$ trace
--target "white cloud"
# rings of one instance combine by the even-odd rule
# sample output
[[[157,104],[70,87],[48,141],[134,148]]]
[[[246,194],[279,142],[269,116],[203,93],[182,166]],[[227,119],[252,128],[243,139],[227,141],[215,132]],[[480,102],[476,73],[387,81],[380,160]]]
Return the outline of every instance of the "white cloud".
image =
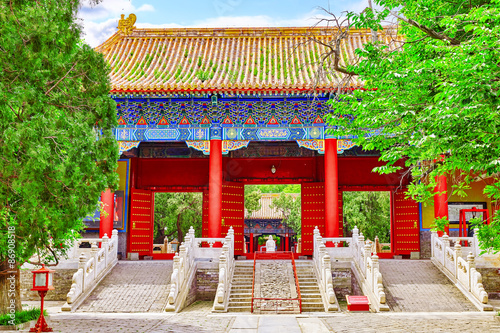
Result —
[[[146,12],[155,11],[155,8],[149,4],[144,4],[138,8],[133,5],[131,0],[106,0],[102,2],[97,6],[92,7],[88,4],[88,0],[85,1],[77,15],[83,19],[83,23],[85,35],[85,40],[90,46],[95,47],[101,44],[115,32],[120,14],[124,13],[139,12]],[[299,17],[288,19],[279,19],[267,15],[245,16],[222,16],[209,18],[195,22],[191,25],[184,26],[177,23],[159,24],[142,23],[136,22],[136,28],[172,28],[193,27],[197,28],[236,27],[293,27],[297,26],[310,27],[316,25],[323,18],[332,18],[326,13],[318,8]],[[366,0],[353,1],[351,0],[341,0],[342,6],[345,10],[359,12],[366,8],[368,4]],[[334,13],[338,15],[342,13]]]
[[[86,22],[87,20],[94,21],[106,19],[111,17],[115,17],[122,13],[128,13],[136,11],[136,7],[132,3],[132,1],[128,0],[105,0],[95,6],[90,5],[89,0],[84,0],[82,5],[78,13],[78,17],[83,18]]]
[[[116,31],[120,14],[124,13],[151,12],[156,10],[151,4],[144,4],[138,8],[133,5],[132,0],[104,0],[96,6],[91,6],[88,0],[84,0],[78,12],[78,18],[83,20],[82,24],[84,32],[84,39],[86,43],[93,47],[100,45]]]
[[[155,11],[155,9],[152,5],[148,4],[145,4],[143,5],[136,10],[136,12],[144,12],[151,11],[149,12]]]
[[[109,19],[103,22],[97,23],[89,20],[85,21],[83,25],[84,37],[85,42],[91,46],[91,47],[95,47],[101,44],[114,34],[117,30],[118,18],[114,19]]]

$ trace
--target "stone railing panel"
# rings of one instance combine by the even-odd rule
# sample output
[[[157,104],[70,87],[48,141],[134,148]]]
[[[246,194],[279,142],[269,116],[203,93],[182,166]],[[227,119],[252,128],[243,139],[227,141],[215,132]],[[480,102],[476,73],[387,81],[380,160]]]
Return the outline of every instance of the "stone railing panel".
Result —
[[[353,258],[352,238],[341,238],[343,237],[327,238],[323,237],[323,242],[326,244],[333,244],[333,247],[326,247],[327,253],[333,258],[343,260],[349,260]]]
[[[366,241],[363,235],[359,233],[359,230],[355,227],[352,233],[352,238],[324,238],[320,236],[318,228],[314,232],[314,253],[313,257],[316,267],[321,268],[320,279],[324,290],[334,295],[332,282],[331,263],[330,258],[348,260],[353,261],[356,270],[360,275],[363,292],[368,295],[372,302],[376,302],[375,307],[379,310],[389,310],[386,304],[386,297],[383,286],[383,279],[379,267],[378,257],[376,254],[372,255],[372,242]],[[345,242],[346,247],[326,247],[325,242],[331,242],[336,243]],[[334,299],[327,295],[328,300]]]
[[[101,239],[92,239],[90,251],[82,251],[79,256],[78,270],[74,274],[72,280],[72,285],[67,296],[67,302],[61,310],[68,311],[74,310],[73,304],[80,303],[93,289],[97,284],[114,266],[117,260],[118,236],[118,231],[114,229],[110,240],[106,235]],[[101,243],[101,249],[97,248],[97,243]],[[84,241],[89,241],[89,239],[84,239]]]
[[[219,310],[221,306],[218,301],[222,299],[221,305],[224,306],[227,293],[230,284],[230,280],[228,280],[231,276],[234,265],[234,232],[231,227],[226,238],[195,238],[195,230],[191,227],[185,237],[184,241],[179,247],[179,252],[174,255],[173,262],[173,272],[171,276],[171,280],[170,291],[167,300],[166,311],[180,311],[183,303],[190,287],[190,279],[192,279],[196,270],[196,259],[219,259],[219,283],[214,304],[214,310]],[[218,242],[225,244],[221,247],[199,247],[204,242],[212,245]],[[216,309],[215,303],[218,304]]]
[[[229,228],[228,235],[224,239],[223,247],[222,248],[222,252],[219,258],[219,281],[216,292],[216,296],[214,302],[213,311],[225,311],[229,296],[230,290],[230,285],[232,278],[234,270],[234,231],[232,227]]]
[[[470,242],[465,249],[468,250],[472,249],[478,253],[477,242],[477,238],[449,237],[446,234],[439,238],[436,232],[432,232],[431,238],[432,246],[431,258],[434,264],[444,272],[445,272],[452,282],[456,283],[465,295],[479,308],[483,310],[492,310],[493,308],[488,303],[488,295],[482,283],[482,277],[475,267],[475,256],[471,250],[465,260],[463,253],[464,249],[460,244],[462,240],[466,240]],[[450,243],[450,238],[454,244],[453,248]]]

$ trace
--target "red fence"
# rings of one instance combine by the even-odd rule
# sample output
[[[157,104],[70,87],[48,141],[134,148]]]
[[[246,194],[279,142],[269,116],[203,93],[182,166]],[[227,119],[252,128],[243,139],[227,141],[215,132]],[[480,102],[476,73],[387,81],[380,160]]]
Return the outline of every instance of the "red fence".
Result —
[[[268,312],[281,313],[301,313],[302,307],[300,288],[297,275],[294,254],[288,251],[278,252],[259,252],[254,252],[253,278],[252,289],[251,312],[268,313]],[[280,298],[258,297],[254,297],[255,288],[256,260],[291,260],[297,293],[297,298]]]

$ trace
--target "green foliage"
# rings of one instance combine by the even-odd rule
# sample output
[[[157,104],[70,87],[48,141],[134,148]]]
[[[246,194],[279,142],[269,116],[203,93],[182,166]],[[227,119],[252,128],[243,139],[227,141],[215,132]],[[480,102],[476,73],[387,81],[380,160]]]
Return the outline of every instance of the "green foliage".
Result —
[[[441,218],[436,218],[434,219],[434,223],[431,225],[432,231],[438,231],[443,232],[445,231],[445,227],[449,225],[449,220],[445,217],[439,217]]]
[[[386,162],[386,166],[375,169],[383,174],[397,170],[394,164],[403,157],[412,177],[409,193],[416,201],[424,202],[432,198],[436,175],[452,175],[452,185],[457,194],[464,195],[468,184],[487,178],[484,194],[494,200],[500,199],[500,116],[500,67],[497,62],[500,57],[500,0],[480,1],[448,2],[425,0],[404,1],[396,0],[380,0],[375,2],[386,9],[381,12],[366,11],[361,14],[349,14],[355,27],[381,29],[381,21],[388,16],[399,19],[397,30],[404,39],[400,46],[386,45],[382,42],[368,43],[356,51],[361,61],[346,68],[363,81],[365,90],[357,90],[352,94],[341,95],[334,103],[335,112],[329,119],[330,124],[339,127],[338,136],[352,135],[356,137],[355,143],[368,150],[375,149],[381,151],[381,160]],[[489,244],[500,250],[499,244],[490,241],[499,238],[500,226],[497,222],[480,228],[479,239],[483,249]],[[383,135],[370,136],[375,130],[382,131]]]
[[[261,209],[260,199],[262,195],[262,194],[259,188],[255,186],[250,185],[246,185],[244,191],[245,204],[245,208],[247,211],[249,217],[252,213]]]
[[[0,315],[0,326],[18,325],[27,322],[38,319],[40,315],[41,309],[39,308],[33,308],[28,310],[16,311],[14,315],[8,314]],[[44,316],[47,316],[48,314],[46,310],[44,310]]]
[[[282,212],[284,219],[283,217],[282,223],[287,226],[292,228],[297,235],[301,235],[301,200],[300,196],[295,198],[291,195],[284,193],[282,193],[279,197],[274,199],[271,205],[269,206],[271,209],[275,209]]]
[[[83,226],[81,219],[94,211],[101,192],[107,188],[115,188],[117,184],[117,169],[118,149],[112,130],[117,124],[115,102],[109,97],[110,85],[108,74],[110,70],[103,56],[81,41],[81,28],[75,21],[79,0],[4,1],[0,3],[0,94],[0,245],[0,263],[7,259],[8,252],[5,243],[8,237],[8,227],[15,227],[16,259],[21,265],[35,254],[39,254],[41,262],[53,261],[58,253],[64,253]]]
[[[175,238],[182,242],[191,225],[194,228],[196,237],[201,237],[202,223],[202,193],[177,193],[159,192],[155,193],[154,212],[154,243],[158,244],[162,244],[166,235],[171,241]]]
[[[500,217],[497,213],[492,219],[489,226],[484,226],[484,221],[480,218],[474,218],[470,220],[470,227],[476,229],[477,227],[477,236],[481,243],[481,254],[488,253],[497,253],[500,249],[500,238],[497,231],[500,229]]]
[[[390,197],[389,192],[365,191],[367,192],[343,192],[343,206],[344,228],[347,233],[356,226],[363,234],[367,239],[374,240],[377,235],[381,243],[386,243],[390,242]]]
[[[301,193],[301,185],[299,184],[271,184],[267,185],[248,185],[245,187],[250,187],[254,186],[259,189],[262,193]]]
[[[204,71],[200,69],[196,72],[196,76],[199,80],[203,82],[213,77],[213,74],[210,73],[210,71]]]

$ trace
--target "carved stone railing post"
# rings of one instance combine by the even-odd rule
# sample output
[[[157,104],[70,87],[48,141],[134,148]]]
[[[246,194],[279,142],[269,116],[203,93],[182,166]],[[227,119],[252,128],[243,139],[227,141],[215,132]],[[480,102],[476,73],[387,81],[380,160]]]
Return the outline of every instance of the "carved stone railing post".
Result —
[[[96,279],[97,277],[97,270],[98,258],[97,253],[99,249],[96,243],[97,242],[92,242],[91,245],[91,258],[94,258],[94,266],[92,272],[92,279]]]
[[[479,232],[479,229],[477,228],[474,229],[473,242],[473,255],[476,256],[480,256],[481,251],[480,251],[478,238],[477,236]]]
[[[459,262],[458,258],[462,258],[462,249],[461,245],[459,241],[456,241],[454,246],[455,260],[455,277],[458,277],[458,262]]]
[[[431,257],[435,257],[435,253],[434,249],[435,245],[435,240],[437,237],[437,231],[433,230],[431,232]]]
[[[386,296],[384,290],[382,278],[382,274],[380,273],[379,264],[379,257],[375,254],[370,258],[372,259],[373,279],[373,290],[374,294],[378,297],[378,301],[382,304],[385,304],[386,300]]]
[[[104,258],[105,263],[104,264],[106,268],[108,264],[108,252],[110,244],[109,243],[110,240],[106,233],[105,233],[103,237],[102,238],[101,248],[104,249]]]

